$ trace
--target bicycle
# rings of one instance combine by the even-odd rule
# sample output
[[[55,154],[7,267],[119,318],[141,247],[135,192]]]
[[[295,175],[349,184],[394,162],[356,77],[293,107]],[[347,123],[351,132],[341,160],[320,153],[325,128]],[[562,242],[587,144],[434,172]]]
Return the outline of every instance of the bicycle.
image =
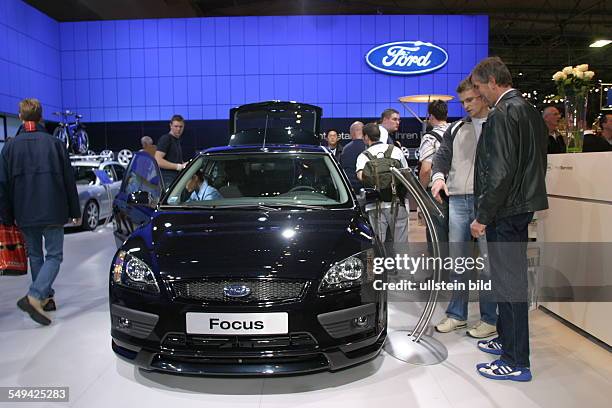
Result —
[[[89,148],[89,142],[87,133],[84,128],[86,127],[80,121],[82,115],[77,114],[68,110],[61,112],[54,112],[54,115],[60,116],[62,120],[60,121],[58,126],[54,131],[53,136],[58,138],[65,144],[68,151],[77,154],[86,154]],[[68,118],[71,116],[75,116],[75,123],[68,123]]]

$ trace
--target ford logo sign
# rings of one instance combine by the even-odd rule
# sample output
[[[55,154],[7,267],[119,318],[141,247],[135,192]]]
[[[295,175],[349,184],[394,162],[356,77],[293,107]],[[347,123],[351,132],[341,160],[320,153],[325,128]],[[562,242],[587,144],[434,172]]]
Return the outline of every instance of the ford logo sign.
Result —
[[[223,290],[225,296],[237,298],[248,296],[251,293],[251,289],[247,286],[242,284],[229,284],[224,287]]]
[[[448,62],[448,55],[446,51],[440,47],[433,44],[419,41],[403,41],[384,44],[371,49],[366,55],[366,62],[372,69],[389,74],[406,75],[420,74],[434,71],[443,67]]]

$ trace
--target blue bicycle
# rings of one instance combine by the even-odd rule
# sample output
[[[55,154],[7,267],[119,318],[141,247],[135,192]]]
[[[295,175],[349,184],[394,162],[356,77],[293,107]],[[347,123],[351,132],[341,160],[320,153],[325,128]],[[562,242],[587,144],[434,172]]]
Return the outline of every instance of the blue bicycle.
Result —
[[[89,147],[88,133],[85,130],[85,125],[79,121],[83,116],[67,110],[62,112],[54,112],[54,115],[59,116],[61,120],[53,135],[62,141],[66,146],[69,152],[77,154],[87,154]],[[69,123],[69,117],[74,116],[76,117],[74,123]]]

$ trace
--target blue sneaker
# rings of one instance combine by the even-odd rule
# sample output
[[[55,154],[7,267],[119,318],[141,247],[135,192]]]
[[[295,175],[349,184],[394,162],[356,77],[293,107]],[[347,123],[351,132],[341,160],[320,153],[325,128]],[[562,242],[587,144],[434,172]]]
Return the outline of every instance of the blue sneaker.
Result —
[[[527,367],[513,367],[509,365],[502,360],[498,359],[490,363],[482,363],[477,365],[476,367],[479,374],[487,378],[497,380],[507,380],[523,382],[531,381],[532,377],[531,370]]]
[[[490,354],[498,355],[502,355],[503,353],[502,345],[498,337],[490,340],[484,340],[478,341],[477,345],[480,350]]]

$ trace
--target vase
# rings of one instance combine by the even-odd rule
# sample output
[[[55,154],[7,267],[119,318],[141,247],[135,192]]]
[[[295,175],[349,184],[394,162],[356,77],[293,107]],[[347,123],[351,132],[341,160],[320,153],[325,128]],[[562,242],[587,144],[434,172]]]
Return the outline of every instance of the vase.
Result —
[[[575,153],[582,152],[583,144],[584,131],[586,128],[586,118],[588,99],[587,94],[581,94],[567,95],[565,99],[565,129],[567,137],[567,153]]]

